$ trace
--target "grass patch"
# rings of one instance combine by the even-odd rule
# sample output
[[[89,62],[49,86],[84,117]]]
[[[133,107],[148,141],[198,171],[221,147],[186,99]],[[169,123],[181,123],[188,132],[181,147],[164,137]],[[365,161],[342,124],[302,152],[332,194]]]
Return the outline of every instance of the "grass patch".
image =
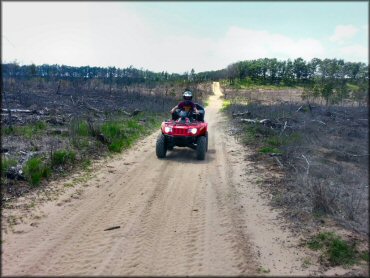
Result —
[[[266,154],[270,154],[274,153],[276,154],[280,154],[282,153],[278,148],[267,146],[263,147],[262,146],[259,150],[260,153]]]
[[[2,129],[2,134],[5,135],[13,135],[22,136],[30,140],[33,136],[43,134],[47,127],[46,123],[42,121],[36,123],[23,126],[13,126],[12,128],[8,127]]]
[[[275,132],[272,130],[263,126],[264,125],[255,124],[251,124],[249,125],[245,125],[244,128],[244,143],[246,144],[250,143],[265,142],[266,138],[270,137],[275,135]]]
[[[277,132],[273,130],[262,125],[256,124],[249,124],[243,126],[244,133],[242,137],[243,143],[248,145],[249,144],[254,144],[260,147],[258,152],[266,154],[273,153],[281,154],[284,152],[280,148],[285,146],[299,142],[301,140],[301,136],[299,133],[295,132],[288,135],[286,134],[279,136]]]
[[[37,158],[33,158],[29,159],[23,169],[26,177],[32,186],[36,186],[40,184],[42,178],[45,178],[49,176],[51,172],[50,168],[46,165],[44,163],[41,159],[42,158],[35,157]]]
[[[4,176],[5,176],[10,167],[16,166],[17,165],[17,161],[13,159],[2,158],[1,163],[1,175]]]
[[[91,135],[90,132],[88,124],[86,121],[73,121],[71,124],[70,128],[72,133],[77,135],[86,137]]]
[[[315,250],[319,250],[322,252],[322,256],[330,262],[330,264],[334,266],[339,265],[350,266],[357,263],[360,258],[361,260],[361,255],[356,249],[354,245],[344,240],[339,236],[332,232],[321,232],[310,239],[307,244],[310,249]]]
[[[52,166],[57,166],[64,165],[66,164],[75,162],[76,157],[76,153],[74,151],[62,150],[58,150],[52,154],[51,161]]]
[[[159,128],[163,119],[161,114],[142,113],[130,119],[125,118],[121,119],[112,120],[107,122],[103,124],[100,128],[101,133],[106,137],[109,142],[108,147],[109,151],[114,152],[120,152],[124,149],[128,148],[142,136],[151,133],[155,129]]]
[[[225,111],[229,109],[231,106],[231,101],[229,100],[223,100],[222,107],[221,106],[221,111]]]

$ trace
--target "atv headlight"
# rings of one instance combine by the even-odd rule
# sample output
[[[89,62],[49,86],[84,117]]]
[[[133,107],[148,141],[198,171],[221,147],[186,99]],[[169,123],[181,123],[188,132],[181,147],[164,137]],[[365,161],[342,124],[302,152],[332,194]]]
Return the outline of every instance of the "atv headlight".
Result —
[[[172,128],[168,126],[166,126],[164,130],[166,134],[167,133],[172,132]]]
[[[192,128],[191,130],[190,128],[190,134],[191,132],[194,136],[197,132],[197,128]]]

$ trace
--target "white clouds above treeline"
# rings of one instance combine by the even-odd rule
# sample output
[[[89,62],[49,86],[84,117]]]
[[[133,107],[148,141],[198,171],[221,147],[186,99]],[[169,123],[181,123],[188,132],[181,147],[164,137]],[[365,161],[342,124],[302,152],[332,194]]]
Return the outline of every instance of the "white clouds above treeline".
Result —
[[[197,34],[196,32],[186,35],[179,30],[175,32],[148,21],[144,16],[124,7],[119,8],[115,3],[108,3],[103,10],[98,3],[73,3],[73,9],[66,3],[33,3],[24,9],[25,3],[8,3],[3,3],[3,35],[2,39],[3,53],[3,61],[14,61],[15,59],[24,64],[36,63],[61,64],[76,66],[88,65],[93,66],[106,66],[127,67],[131,65],[155,71],[181,72],[188,71],[194,68],[197,72],[224,68],[231,63],[243,60],[263,58],[293,59],[301,57],[307,60],[314,58],[339,58],[348,61],[357,61],[366,62],[368,58],[368,45],[362,41],[368,41],[367,26],[356,26],[352,24],[333,26],[328,37],[303,37],[298,34],[290,35],[253,28],[247,28],[234,25],[230,26],[216,38]],[[362,40],[355,40],[360,36]]]
[[[358,33],[359,30],[360,29],[352,25],[339,25],[337,26],[336,26],[334,34],[329,38],[331,40],[330,41],[334,42],[343,43],[351,39]]]
[[[315,57],[322,57],[325,52],[324,48],[320,41],[312,38],[306,38],[294,39],[288,36],[276,33],[272,33],[265,31],[249,29],[245,29],[237,27],[231,27],[225,35],[216,44],[216,51],[220,57],[224,57],[228,60],[233,61],[237,61],[243,59],[254,59],[266,57],[283,59],[301,57],[305,59],[311,59]]]

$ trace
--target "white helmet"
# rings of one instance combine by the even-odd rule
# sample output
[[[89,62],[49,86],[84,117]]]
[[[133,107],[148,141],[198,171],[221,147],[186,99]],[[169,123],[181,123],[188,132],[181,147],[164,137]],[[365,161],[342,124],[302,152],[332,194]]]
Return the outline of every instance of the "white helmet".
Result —
[[[192,100],[192,92],[188,90],[187,90],[183,92],[183,96],[184,100]]]

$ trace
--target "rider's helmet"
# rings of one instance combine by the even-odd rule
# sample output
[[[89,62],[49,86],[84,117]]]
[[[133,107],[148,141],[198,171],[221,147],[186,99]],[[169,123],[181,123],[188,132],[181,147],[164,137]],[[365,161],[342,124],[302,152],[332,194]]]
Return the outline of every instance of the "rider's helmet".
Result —
[[[189,90],[185,90],[183,93],[183,99],[186,100],[192,100],[192,92]]]

